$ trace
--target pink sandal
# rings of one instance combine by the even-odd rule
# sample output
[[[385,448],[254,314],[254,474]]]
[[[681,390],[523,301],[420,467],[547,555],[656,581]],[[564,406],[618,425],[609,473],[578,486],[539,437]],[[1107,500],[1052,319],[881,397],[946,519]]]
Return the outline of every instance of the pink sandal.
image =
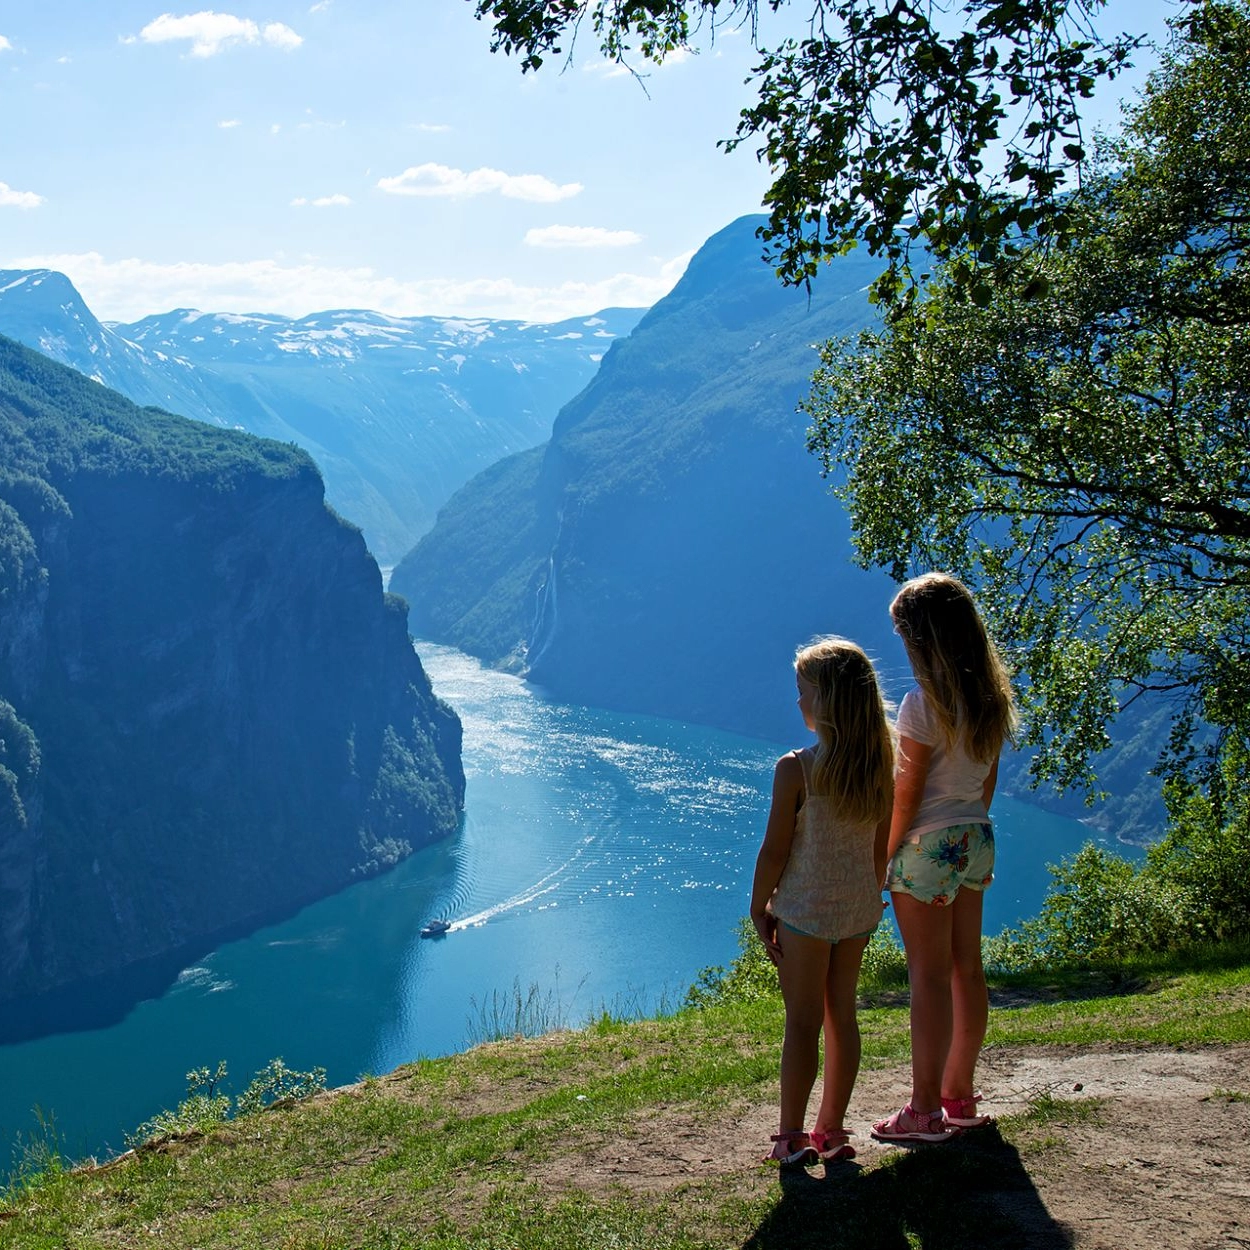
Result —
[[[772,1135],[770,1140],[776,1143],[771,1153],[761,1160],[766,1163],[775,1162],[787,1167],[810,1166],[816,1163],[819,1157],[807,1132],[801,1129]]]
[[[886,1119],[873,1124],[871,1136],[883,1142],[898,1142],[935,1143],[947,1141],[959,1131],[947,1123],[943,1109],[930,1112],[917,1112],[910,1103]],[[910,1121],[910,1128],[905,1124]]]
[[[977,1105],[983,1098],[979,1091],[966,1098],[941,1098],[946,1123],[958,1128],[971,1128],[980,1127],[992,1122],[992,1116],[978,1113]]]
[[[856,1157],[856,1150],[849,1143],[850,1134],[844,1130],[826,1131],[815,1129],[809,1134],[812,1145],[823,1163],[848,1161]]]

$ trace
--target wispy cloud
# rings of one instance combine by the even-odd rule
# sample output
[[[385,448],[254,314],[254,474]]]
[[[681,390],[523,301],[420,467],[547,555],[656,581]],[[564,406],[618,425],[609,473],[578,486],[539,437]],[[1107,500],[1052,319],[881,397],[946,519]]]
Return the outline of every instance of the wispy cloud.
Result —
[[[231,129],[239,127],[241,123],[239,119],[226,119],[218,122],[218,127],[222,129]]]
[[[630,230],[611,230],[595,227],[553,225],[546,227],[529,229],[523,240],[529,246],[547,248],[585,248],[589,249],[610,248],[634,245],[642,241],[642,236]]]
[[[411,128],[423,133],[430,133],[435,134],[448,133],[453,129],[449,124],[422,123],[415,123]]]
[[[432,162],[408,168],[397,176],[381,178],[377,184],[378,188],[390,194],[429,197],[467,197],[490,194],[535,202],[552,203],[576,196],[584,189],[581,183],[557,184],[539,174],[512,175],[486,167],[467,172]]]
[[[289,52],[300,46],[304,40],[292,29],[281,22],[270,22],[260,25],[252,20],[213,11],[202,11],[193,14],[178,16],[168,13],[160,15],[140,31],[139,39],[151,43],[191,41],[191,56],[204,58],[213,56],[233,46],[263,44]]]
[[[625,65],[615,61],[604,59],[584,64],[583,72],[605,78],[616,78],[630,75],[632,71]]]
[[[0,35],[0,52],[12,50],[12,45],[10,41],[7,37]]]
[[[524,285],[510,278],[431,279],[404,283],[366,268],[348,269],[262,260],[211,265],[188,262],[164,265],[133,258],[110,262],[95,253],[0,257],[0,268],[47,268],[68,274],[96,315],[106,320],[128,321],[182,306],[214,312],[267,312],[298,316],[331,308],[366,308],[397,316],[474,316],[542,322],[561,320],[616,306],[647,307],[669,292],[684,270],[689,253],[664,263],[656,261],[645,272],[617,273],[596,281],[564,282],[548,286]]]
[[[297,207],[311,206],[316,208],[348,206],[353,202],[349,197],[343,194],[334,194],[315,198],[297,197],[291,201],[291,207]]]
[[[37,193],[26,191],[17,191],[10,187],[5,182],[0,182],[0,207],[15,207],[23,209],[29,209],[37,207],[45,202],[45,198]]]
[[[688,48],[676,48],[665,55],[664,59],[661,63],[646,62],[645,67],[635,66],[606,58],[585,63],[582,67],[583,72],[605,79],[609,79],[635,75],[648,76],[685,63],[695,56],[694,51]]]

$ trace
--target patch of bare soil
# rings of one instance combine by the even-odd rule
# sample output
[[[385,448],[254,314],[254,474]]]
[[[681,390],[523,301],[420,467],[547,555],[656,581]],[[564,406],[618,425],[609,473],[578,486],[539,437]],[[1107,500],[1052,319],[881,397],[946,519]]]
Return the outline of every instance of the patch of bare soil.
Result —
[[[740,1195],[746,1203],[762,1203],[779,1183],[784,1195],[744,1245],[755,1248],[834,1244],[872,1250],[913,1246],[1066,1250],[1238,1250],[1250,1241],[1250,1046],[1184,1049],[1053,1048],[987,1050],[981,1069],[984,1109],[1004,1123],[965,1133],[950,1143],[907,1151],[877,1143],[868,1135],[872,1120],[891,1112],[905,1097],[910,1075],[905,1068],[861,1072],[848,1119],[859,1154],[855,1161],[793,1174],[759,1166],[777,1115],[773,1103],[725,1107],[714,1125],[688,1107],[649,1108],[643,1117],[606,1127],[603,1140],[585,1143],[584,1162],[571,1171],[564,1153],[533,1179],[548,1190],[583,1189],[600,1198],[624,1192],[644,1199],[690,1191]],[[836,1227],[837,1238],[819,1235]]]

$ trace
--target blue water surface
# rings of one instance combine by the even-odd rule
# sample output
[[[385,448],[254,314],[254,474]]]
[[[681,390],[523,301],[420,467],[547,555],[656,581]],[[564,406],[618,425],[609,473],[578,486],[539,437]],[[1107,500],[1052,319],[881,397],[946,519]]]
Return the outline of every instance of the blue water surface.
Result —
[[[353,886],[283,922],[223,946],[185,968],[163,996],[139,1003],[119,1024],[0,1047],[0,1173],[39,1132],[39,1119],[54,1123],[61,1148],[71,1158],[114,1154],[137,1124],[184,1097],[187,1071],[226,1060],[234,1093],[274,1056],[299,1069],[324,1067],[333,1086],[422,1057],[452,1053],[480,1039],[536,986],[539,1014],[574,1025],[605,1010],[628,1014],[677,1004],[702,967],[728,963],[736,953],[735,922],[744,914],[778,746],[701,727],[550,702],[516,677],[491,671],[455,650],[421,643],[417,646],[438,693],[456,708],[465,725],[466,816],[458,836],[418,853],[387,875]],[[1045,866],[1078,849],[1091,836],[1082,824],[1002,798],[995,803],[999,875],[986,897],[986,929],[992,932],[1038,911],[1047,881]],[[435,915],[454,921],[446,937],[422,940],[419,929]]]

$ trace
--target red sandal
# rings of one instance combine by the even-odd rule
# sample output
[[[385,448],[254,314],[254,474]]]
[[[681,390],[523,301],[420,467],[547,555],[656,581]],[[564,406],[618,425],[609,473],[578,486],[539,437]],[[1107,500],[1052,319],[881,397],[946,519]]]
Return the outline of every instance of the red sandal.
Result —
[[[854,1147],[849,1144],[850,1134],[844,1130],[828,1131],[813,1129],[810,1134],[811,1142],[822,1162],[826,1163],[848,1161],[855,1158],[857,1153]]]
[[[977,1105],[982,1099],[981,1093],[977,1092],[966,1098],[942,1098],[941,1100],[946,1122],[958,1128],[971,1128],[980,1127],[992,1122],[992,1116],[978,1113]]]
[[[940,1109],[930,1112],[917,1112],[910,1103],[886,1119],[873,1124],[871,1136],[883,1142],[918,1143],[935,1143],[947,1141],[959,1131],[946,1123],[944,1111]]]
[[[812,1144],[808,1133],[802,1129],[772,1135],[770,1140],[776,1143],[771,1153],[763,1158],[763,1162],[775,1162],[787,1167],[810,1166],[818,1161],[819,1156]]]

